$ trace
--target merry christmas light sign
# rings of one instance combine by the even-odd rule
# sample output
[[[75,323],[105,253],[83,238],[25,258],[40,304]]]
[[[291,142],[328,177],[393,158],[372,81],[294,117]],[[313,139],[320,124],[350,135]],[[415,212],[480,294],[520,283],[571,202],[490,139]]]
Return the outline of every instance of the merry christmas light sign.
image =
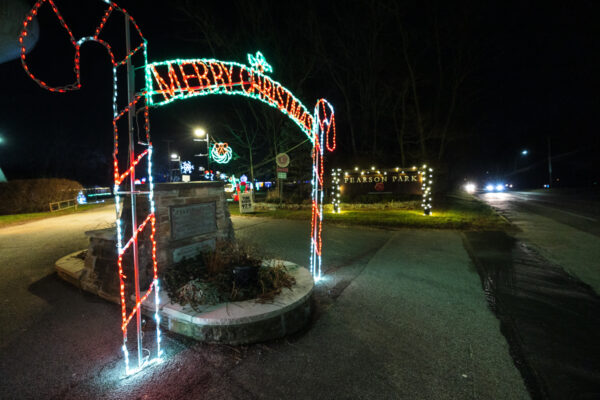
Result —
[[[306,107],[286,88],[263,73],[272,71],[271,67],[264,69],[264,58],[259,51],[258,54],[263,64],[259,64],[254,56],[248,55],[253,65],[245,65],[234,62],[228,62],[211,59],[200,59],[172,60],[148,64],[146,68],[146,76],[149,104],[159,106],[167,104],[179,99],[216,94],[240,95],[258,100],[278,109],[289,116],[312,141],[315,141],[312,133],[313,125],[313,117]]]

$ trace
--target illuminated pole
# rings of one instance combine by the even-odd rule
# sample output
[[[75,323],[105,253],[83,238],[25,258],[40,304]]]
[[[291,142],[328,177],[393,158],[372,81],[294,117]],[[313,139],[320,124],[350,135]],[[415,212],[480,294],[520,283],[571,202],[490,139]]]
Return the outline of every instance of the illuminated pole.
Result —
[[[548,164],[549,182],[548,187],[550,188],[552,185],[552,172],[551,153],[551,140],[549,136],[547,137],[548,151]]]
[[[135,168],[131,168],[130,177],[131,217],[132,229],[132,233],[134,236],[134,241],[132,246],[134,266],[134,276],[136,303],[136,311],[137,345],[138,367],[141,368],[142,364],[142,343],[141,320],[140,290],[139,277],[139,266],[137,233],[136,197],[135,190]],[[135,105],[133,101],[135,96],[134,79],[134,71],[131,65],[131,57],[128,57],[126,63],[127,72],[128,104],[128,125],[129,147],[129,163],[131,166],[135,158],[135,143],[133,139],[133,124],[135,115],[134,110]],[[129,17],[124,15],[126,39],[126,52],[130,55],[130,38]]]
[[[180,180],[181,170],[181,160],[180,156],[176,153],[171,153],[170,155],[169,168],[169,176],[170,182],[176,182]],[[176,167],[173,166],[176,165]]]
[[[205,130],[201,128],[198,128],[194,130],[194,134],[197,138],[192,139],[197,142],[207,141],[206,142],[206,154],[200,153],[195,156],[201,157],[204,156],[206,157],[206,170],[210,169],[209,168],[210,148],[210,138],[208,134]]]
[[[171,146],[171,143],[174,141],[171,139],[163,139],[163,142],[166,142],[167,146],[167,152],[168,162],[167,166],[169,173],[169,180],[170,178],[171,169],[170,164]]]
[[[5,182],[7,181],[6,177],[3,172],[0,166],[0,182]],[[4,141],[3,137],[1,135],[0,137],[0,145],[2,145]]]
[[[514,170],[513,174],[517,172],[518,168],[519,159],[522,157],[526,157],[529,153],[530,152],[526,149],[525,149],[520,152],[520,157],[518,156],[515,157],[514,168]]]

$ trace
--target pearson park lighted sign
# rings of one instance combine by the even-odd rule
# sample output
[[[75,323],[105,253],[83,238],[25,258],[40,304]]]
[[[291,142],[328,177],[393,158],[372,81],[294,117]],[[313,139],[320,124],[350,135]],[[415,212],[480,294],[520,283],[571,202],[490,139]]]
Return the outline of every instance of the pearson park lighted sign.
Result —
[[[379,169],[375,167],[364,169],[356,167],[352,170],[332,169],[332,202],[335,212],[341,212],[341,197],[352,198],[363,195],[399,194],[422,195],[422,205],[425,215],[431,215],[431,191],[433,180],[433,169],[424,165],[419,168],[415,166],[408,168]]]
[[[387,172],[382,173],[378,171],[378,175],[373,175],[366,173],[369,175],[359,175],[355,176],[348,174],[343,177],[343,185],[349,184],[384,183],[412,183],[421,184],[421,176],[415,171],[404,172],[392,175],[388,177]],[[375,189],[380,191],[383,186],[378,186],[380,187]],[[400,187],[407,188],[406,184]]]

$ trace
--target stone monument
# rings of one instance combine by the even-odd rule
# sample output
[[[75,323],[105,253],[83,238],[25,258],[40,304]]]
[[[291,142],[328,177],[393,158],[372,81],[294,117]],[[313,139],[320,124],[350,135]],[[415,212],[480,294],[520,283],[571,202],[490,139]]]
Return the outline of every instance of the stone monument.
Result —
[[[189,182],[185,183],[159,183],[154,186],[155,200],[157,257],[159,273],[186,258],[192,258],[209,249],[214,249],[217,241],[224,240],[233,240],[234,234],[226,199],[223,182]],[[119,302],[119,283],[117,269],[117,254],[116,227],[86,232],[90,242],[85,259],[85,269],[80,279],[82,288],[114,302]],[[140,258],[140,282],[143,287],[148,285],[152,278],[152,260],[148,256]],[[138,196],[137,210],[139,223],[143,222],[142,216],[148,215],[149,203],[140,201],[142,197]],[[138,238],[140,250],[152,245],[149,239],[150,230],[146,229]],[[131,208],[126,197],[123,206],[123,221],[130,221]],[[123,265],[126,275],[133,275],[130,257],[125,256]],[[125,238],[131,235],[131,225],[122,226]],[[140,251],[140,254],[152,254],[148,251]]]

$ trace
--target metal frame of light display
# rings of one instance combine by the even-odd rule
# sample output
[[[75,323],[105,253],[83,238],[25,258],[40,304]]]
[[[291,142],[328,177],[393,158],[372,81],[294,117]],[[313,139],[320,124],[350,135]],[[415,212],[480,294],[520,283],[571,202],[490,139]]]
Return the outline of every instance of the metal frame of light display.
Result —
[[[315,280],[321,279],[323,176],[323,160],[324,148],[331,152],[336,148],[334,108],[324,99],[318,99],[312,116],[303,104],[287,89],[266,75],[273,70],[260,52],[248,56],[249,66],[234,62],[227,62],[211,59],[173,60],[149,64],[147,58],[148,44],[134,18],[112,1],[100,0],[108,6],[94,30],[94,34],[77,39],[62,16],[53,0],[38,0],[26,16],[18,39],[21,47],[21,60],[25,71],[39,86],[52,92],[64,93],[81,89],[80,58],[80,47],[87,42],[95,42],[105,47],[111,59],[113,78],[113,151],[114,191],[116,210],[118,268],[122,317],[123,351],[127,375],[137,372],[145,366],[160,361],[162,357],[159,308],[159,285],[156,252],[156,222],[152,168],[152,143],[150,139],[149,107],[166,105],[174,100],[210,94],[241,95],[258,100],[278,109],[292,119],[313,143],[311,243],[310,270]],[[67,33],[74,50],[74,62],[75,82],[64,86],[52,86],[36,77],[30,70],[26,60],[27,51],[24,39],[29,33],[28,26],[45,3],[50,7]],[[153,292],[155,296],[156,349],[154,356],[142,357],[141,305]],[[138,238],[149,224],[151,232],[150,236],[153,277],[152,283],[142,295],[139,288],[138,265]],[[100,37],[107,21],[116,15],[121,15],[125,20],[127,51],[123,59],[116,59],[111,45]],[[125,283],[128,278],[123,272],[123,257],[130,248],[135,268],[134,282],[136,299],[134,306],[128,314],[125,292]],[[119,168],[119,160],[123,158],[123,152],[119,152],[119,134],[118,123],[127,113],[128,117],[129,152],[125,152],[128,166],[123,172]],[[130,196],[132,216],[132,233],[123,246],[123,224],[120,207],[121,196]],[[130,369],[127,328],[134,316],[137,322],[137,367]],[[143,55],[146,86],[135,93],[132,59],[137,54]],[[146,139],[145,150],[136,153],[133,132],[136,128],[133,123],[140,111],[144,115],[143,133]],[[148,192],[135,191],[135,172],[138,165],[144,158],[147,162]],[[127,69],[126,89],[128,94],[128,104],[120,110],[117,102],[120,84],[117,72],[122,66]],[[147,196],[150,205],[148,214],[141,224],[137,223],[136,196]],[[134,26],[134,35],[140,42],[134,49],[130,48],[130,25]],[[129,177],[129,190],[121,190],[121,185]],[[166,68],[167,83],[159,72],[159,68]],[[154,90],[154,78],[158,88]]]

